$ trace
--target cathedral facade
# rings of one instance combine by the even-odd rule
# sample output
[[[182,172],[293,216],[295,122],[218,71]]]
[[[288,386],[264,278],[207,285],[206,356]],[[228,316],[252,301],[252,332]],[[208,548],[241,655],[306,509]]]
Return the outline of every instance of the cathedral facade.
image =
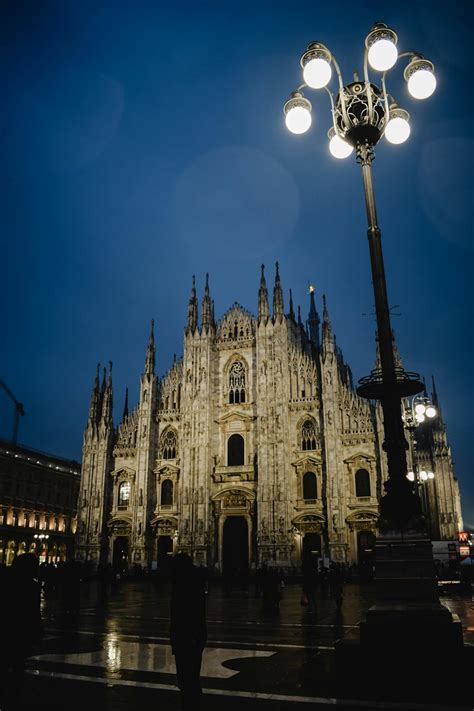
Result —
[[[115,428],[112,416],[113,392],[111,366],[101,385],[98,373],[94,384],[84,438],[76,543],[77,559],[125,568],[135,564],[154,569],[176,550],[188,552],[194,560],[222,571],[252,569],[264,562],[289,570],[299,567],[306,552],[348,563],[364,562],[373,549],[386,470],[381,407],[356,395],[350,370],[335,340],[325,300],[321,325],[312,289],[308,319],[304,325],[299,311],[295,314],[290,291],[289,311],[285,313],[282,287],[277,265],[271,310],[262,266],[257,318],[236,303],[216,322],[207,278],[200,310],[193,281],[184,338],[184,354],[161,379],[155,374],[155,343],[152,323],[140,385],[139,404],[129,413],[127,401],[121,423]],[[431,423],[419,427],[417,462],[433,471],[436,477],[424,483],[423,497],[433,539],[454,539],[462,526],[460,496],[441,414]]]

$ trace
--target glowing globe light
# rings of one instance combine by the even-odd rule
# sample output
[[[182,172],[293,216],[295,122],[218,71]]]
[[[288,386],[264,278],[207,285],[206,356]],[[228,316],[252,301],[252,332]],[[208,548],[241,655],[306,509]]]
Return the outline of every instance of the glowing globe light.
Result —
[[[425,419],[425,415],[421,413],[416,413],[415,418],[418,424],[421,424]]]
[[[408,480],[413,481],[415,480],[415,475],[413,471],[409,471],[406,475]]]
[[[432,471],[428,471],[430,472],[427,472],[427,475],[428,479],[434,479],[435,476],[433,472]]]
[[[312,107],[310,102],[299,92],[293,92],[292,97],[286,102],[284,106],[285,122],[287,127],[292,133],[297,134],[305,133],[310,127],[312,122],[311,111]]]
[[[409,114],[404,110],[396,107],[390,109],[390,117],[386,127],[384,135],[389,142],[393,144],[400,144],[406,141],[410,135]]]
[[[425,470],[421,470],[420,473],[420,478],[422,481],[426,481],[428,478],[428,474]]]
[[[285,121],[288,129],[295,134],[301,134],[306,132],[310,127],[312,122],[311,113],[305,108],[297,106],[288,111]]]
[[[421,100],[425,99],[432,95],[436,88],[436,78],[434,74],[434,66],[430,61],[420,58],[414,58],[406,68],[404,72],[404,76],[407,81],[409,94],[414,98]]]
[[[432,418],[436,416],[437,412],[435,407],[431,405],[429,405],[426,409],[426,413],[427,417]]]
[[[308,47],[307,51],[303,54],[300,60],[300,64],[303,70],[303,77],[306,84],[312,88],[318,89],[326,86],[330,81],[332,74],[331,64],[332,56],[328,49],[322,44],[318,42],[312,42]]]
[[[328,137],[330,138],[329,149],[333,157],[340,159],[344,159],[348,157],[353,151],[353,147],[339,136],[335,134],[334,127],[328,133]]]
[[[368,59],[371,66],[374,69],[381,72],[386,71],[392,68],[398,59],[398,52],[396,46],[393,41],[386,39],[379,39],[372,44],[368,52]]]
[[[330,81],[332,74],[332,70],[328,61],[320,56],[312,59],[305,64],[303,72],[303,77],[306,84],[312,88],[316,89],[325,87]]]
[[[425,99],[432,95],[434,93],[436,86],[436,79],[433,73],[425,70],[420,70],[413,74],[408,81],[408,89],[412,97],[420,100]]]
[[[424,404],[420,403],[415,406],[415,412],[418,414],[424,415],[426,409]]]

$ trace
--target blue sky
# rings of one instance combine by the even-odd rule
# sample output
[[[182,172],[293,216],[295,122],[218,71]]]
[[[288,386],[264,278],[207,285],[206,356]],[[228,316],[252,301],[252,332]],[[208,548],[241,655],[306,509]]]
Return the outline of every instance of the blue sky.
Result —
[[[1,160],[4,272],[1,282],[6,313],[0,373],[27,411],[20,425],[20,441],[40,449],[79,459],[91,385],[97,361],[114,361],[115,417],[121,415],[125,386],[136,400],[151,317],[156,319],[157,369],[161,375],[181,348],[192,273],[196,274],[200,296],[207,271],[218,318],[236,300],[255,314],[260,266],[265,262],[270,283],[278,259],[284,287],[307,312],[307,284],[315,283],[318,307],[325,292],[337,340],[358,379],[373,367],[375,326],[361,177],[355,160],[336,161],[328,154],[326,134],[331,122],[326,94],[312,91],[313,127],[305,136],[293,136],[285,130],[282,105],[300,81],[299,57],[310,41],[321,40],[335,53],[347,82],[361,69],[364,38],[374,22],[382,20],[398,32],[400,50],[418,50],[435,63],[438,91],[424,103],[408,97],[400,64],[388,81],[390,91],[411,114],[412,136],[402,147],[381,142],[374,166],[376,196],[383,241],[390,302],[395,307],[393,322],[405,366],[436,380],[462,491],[465,522],[474,527],[474,483],[471,475],[472,337],[471,283],[473,276],[472,211],[474,150],[471,94],[472,52],[468,47],[473,18],[472,3],[424,2],[375,3],[255,2],[45,2],[3,2]],[[11,435],[13,410],[5,394],[0,394],[0,434]]]

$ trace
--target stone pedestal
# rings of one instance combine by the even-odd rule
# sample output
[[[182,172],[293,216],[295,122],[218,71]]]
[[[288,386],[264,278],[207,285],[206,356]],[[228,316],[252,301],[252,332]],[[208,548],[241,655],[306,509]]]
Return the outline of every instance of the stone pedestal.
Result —
[[[382,535],[377,539],[375,553],[376,559],[375,574],[376,596],[377,602],[367,613],[366,621],[361,623],[360,630],[361,644],[366,645],[404,647],[406,655],[419,650],[425,650],[424,654],[443,653],[448,649],[463,648],[462,629],[459,621],[439,600],[431,543],[424,533],[410,532],[403,534],[396,532],[389,532]]]
[[[360,639],[336,645],[336,663],[341,683],[354,689],[363,684],[364,670],[370,669],[370,676],[373,681],[373,693],[380,698],[393,699],[427,700],[437,696],[450,698],[459,668],[463,666],[464,652],[461,622],[439,600],[433,560],[431,541],[423,534],[415,532],[386,532],[377,539],[375,572],[376,604],[368,610],[366,620],[360,623]]]

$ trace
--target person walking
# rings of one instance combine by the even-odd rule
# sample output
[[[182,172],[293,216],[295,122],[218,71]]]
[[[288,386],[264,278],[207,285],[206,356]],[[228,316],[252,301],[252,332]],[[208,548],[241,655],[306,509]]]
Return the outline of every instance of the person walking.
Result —
[[[342,565],[335,563],[331,563],[329,574],[330,595],[335,602],[336,603],[337,611],[340,612],[342,608],[343,598],[344,572]]]
[[[308,605],[307,610],[310,614],[316,613],[316,597],[318,581],[318,575],[317,560],[314,560],[310,554],[304,559],[302,568],[303,578],[303,584],[302,588],[303,592],[306,597]]]
[[[40,606],[39,561],[34,553],[25,553],[15,558],[11,567],[5,571],[2,582],[2,596],[3,602],[0,612],[0,624],[3,642],[0,646],[0,708],[4,711],[18,708],[22,690],[26,660],[31,654],[35,644],[39,643],[43,634]]]
[[[202,575],[199,570],[194,566],[190,557],[185,553],[175,555],[172,561],[171,573],[172,585],[170,607],[170,637],[172,652],[175,658],[177,677],[177,684],[181,692],[182,711],[198,711],[201,707],[201,700],[202,692],[200,680],[200,674],[203,652],[207,638],[205,592]]]

